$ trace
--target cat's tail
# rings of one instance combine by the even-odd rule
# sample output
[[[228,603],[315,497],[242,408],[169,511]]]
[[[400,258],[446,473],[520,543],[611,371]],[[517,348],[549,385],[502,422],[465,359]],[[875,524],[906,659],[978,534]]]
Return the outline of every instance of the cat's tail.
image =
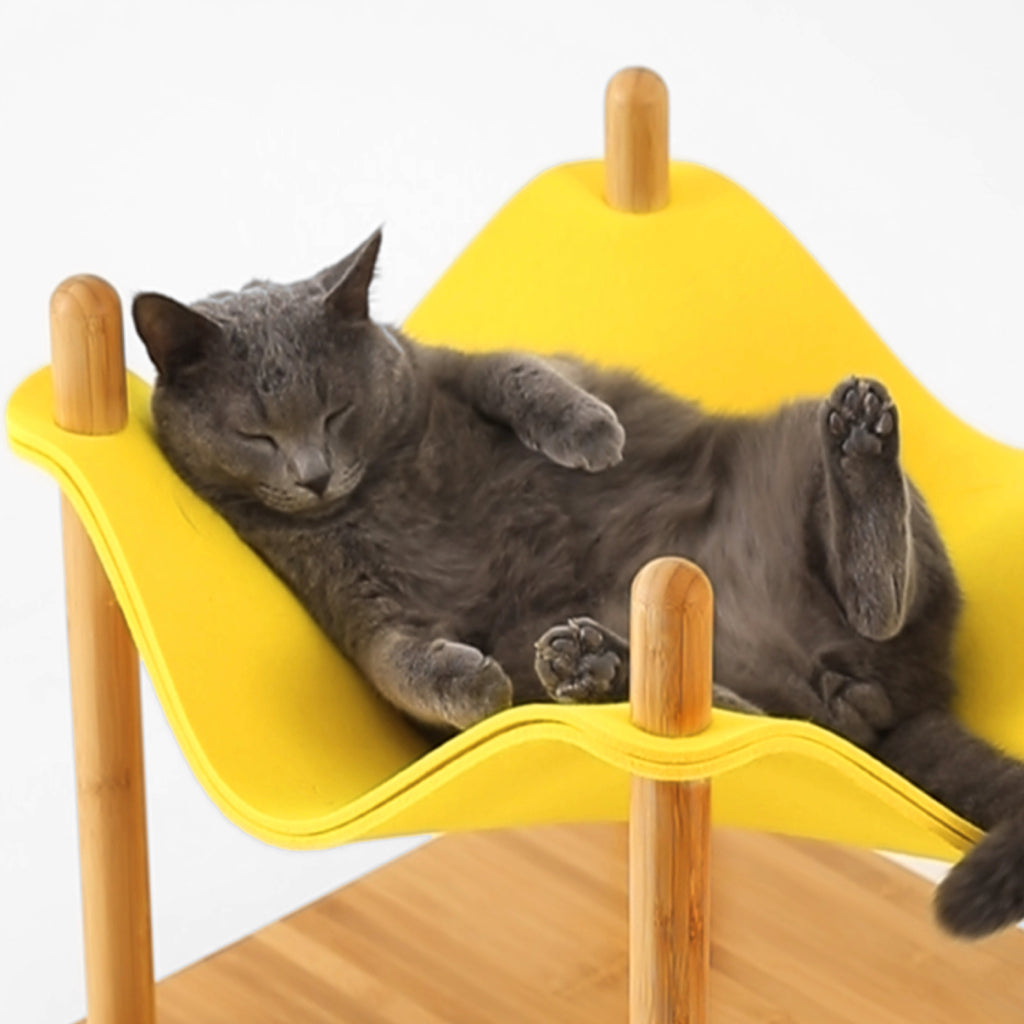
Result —
[[[935,908],[939,922],[948,932],[963,938],[979,938],[1024,918],[1024,766],[966,731],[948,712],[927,712],[898,726],[882,740],[874,753],[880,759],[960,815],[987,830],[987,834],[952,870],[936,891]]]

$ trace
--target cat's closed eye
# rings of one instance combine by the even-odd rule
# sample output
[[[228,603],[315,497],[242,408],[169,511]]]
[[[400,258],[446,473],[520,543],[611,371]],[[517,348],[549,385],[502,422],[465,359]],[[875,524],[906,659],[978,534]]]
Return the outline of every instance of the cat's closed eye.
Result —
[[[236,430],[237,435],[255,448],[259,448],[267,452],[277,451],[279,447],[275,438],[268,434],[251,432],[240,430]]]
[[[329,432],[336,430],[344,424],[351,414],[354,408],[353,403],[350,402],[343,405],[326,415],[324,422],[324,429]]]

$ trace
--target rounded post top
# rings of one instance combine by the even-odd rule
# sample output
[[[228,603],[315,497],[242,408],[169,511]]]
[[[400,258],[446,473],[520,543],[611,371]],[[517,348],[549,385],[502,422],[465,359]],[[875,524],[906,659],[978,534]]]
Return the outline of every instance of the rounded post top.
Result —
[[[630,701],[632,722],[646,731],[663,736],[685,736],[700,732],[710,724],[712,696],[712,655],[713,599],[711,584],[702,569],[683,558],[663,557],[647,563],[634,578],[631,594],[630,669]]]
[[[627,212],[642,213],[655,212],[669,203],[668,92],[664,80],[652,70],[637,67],[620,70],[608,83],[605,98],[605,156],[607,200],[613,208]]]
[[[663,79],[657,72],[642,66],[623,68],[611,77],[606,90],[606,102],[617,105],[658,106],[667,105],[668,98],[667,87]]]
[[[56,287],[51,298],[51,315],[80,315],[91,316],[108,314],[114,307],[120,312],[120,304],[116,291],[111,284],[99,276],[88,274],[79,274],[67,278]]]
[[[114,433],[122,429],[127,420],[127,404],[121,304],[114,288],[103,279],[93,275],[76,275],[62,282],[54,291],[50,304],[51,349],[54,396],[54,415],[59,426],[71,432],[94,435]]]
[[[692,562],[680,557],[659,557],[645,564],[635,577],[632,586],[632,601],[645,606],[659,606],[681,611],[691,607],[710,607],[712,599],[712,588],[708,578],[701,568]]]

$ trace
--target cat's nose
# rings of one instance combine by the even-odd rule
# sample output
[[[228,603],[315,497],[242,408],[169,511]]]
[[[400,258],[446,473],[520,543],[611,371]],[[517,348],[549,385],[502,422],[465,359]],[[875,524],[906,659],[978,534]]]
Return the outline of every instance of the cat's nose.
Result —
[[[299,481],[299,485],[311,491],[318,497],[323,497],[331,478],[331,473],[324,473],[324,474],[305,480]]]

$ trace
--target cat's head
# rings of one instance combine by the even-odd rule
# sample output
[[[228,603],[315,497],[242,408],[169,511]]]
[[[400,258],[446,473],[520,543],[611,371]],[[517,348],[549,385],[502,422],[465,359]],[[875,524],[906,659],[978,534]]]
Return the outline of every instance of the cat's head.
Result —
[[[277,512],[312,516],[333,507],[356,489],[374,458],[396,437],[410,410],[414,375],[411,346],[368,318],[368,292],[381,240],[379,231],[341,261],[308,280],[286,285],[255,281],[238,292],[220,293],[188,306],[155,292],[137,295],[131,308],[135,325],[159,373],[153,397],[153,413],[160,445],[182,476],[216,503],[252,499]]]

